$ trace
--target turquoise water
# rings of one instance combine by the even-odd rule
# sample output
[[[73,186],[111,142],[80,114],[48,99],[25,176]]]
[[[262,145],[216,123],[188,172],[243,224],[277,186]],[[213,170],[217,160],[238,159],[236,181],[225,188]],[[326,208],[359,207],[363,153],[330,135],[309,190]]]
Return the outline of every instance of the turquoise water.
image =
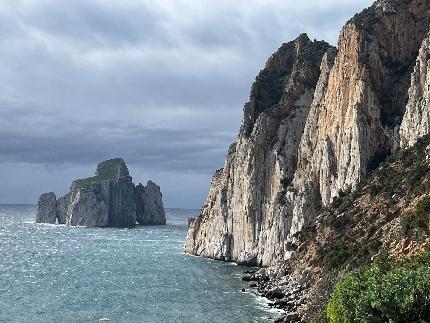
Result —
[[[241,289],[248,286],[239,279],[244,268],[230,264],[189,256],[183,254],[183,243],[186,233],[186,219],[197,211],[167,209],[168,226],[142,227],[131,229],[110,229],[71,227],[54,225],[34,224],[35,206],[0,206],[0,322],[214,322],[265,322],[275,315],[262,300],[257,298],[251,293],[243,293]]]

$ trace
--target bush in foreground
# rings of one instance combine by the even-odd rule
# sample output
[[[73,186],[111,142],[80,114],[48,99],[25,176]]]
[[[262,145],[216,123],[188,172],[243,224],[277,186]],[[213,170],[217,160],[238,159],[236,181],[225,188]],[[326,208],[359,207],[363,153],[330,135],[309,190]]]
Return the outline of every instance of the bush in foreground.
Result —
[[[416,268],[404,267],[395,268],[384,272],[381,268],[375,265],[366,270],[355,271],[348,274],[338,283],[334,292],[327,306],[327,315],[329,322],[404,322],[430,322],[430,266],[424,266]]]

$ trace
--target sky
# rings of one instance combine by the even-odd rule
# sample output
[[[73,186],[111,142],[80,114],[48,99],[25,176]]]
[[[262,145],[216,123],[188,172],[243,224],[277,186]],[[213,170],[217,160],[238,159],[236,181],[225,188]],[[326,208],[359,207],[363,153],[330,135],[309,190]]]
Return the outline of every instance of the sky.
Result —
[[[66,193],[73,179],[92,176],[98,162],[114,157],[124,158],[136,184],[150,179],[161,185],[165,207],[200,208],[206,199],[213,171],[222,167],[228,146],[235,140],[241,121],[243,105],[248,100],[251,84],[271,54],[285,42],[292,40],[305,31],[311,39],[325,40],[336,46],[340,29],[349,18],[371,4],[370,0],[215,0],[12,0],[0,0],[0,203],[22,203],[35,204],[41,193],[52,191],[59,196]]]

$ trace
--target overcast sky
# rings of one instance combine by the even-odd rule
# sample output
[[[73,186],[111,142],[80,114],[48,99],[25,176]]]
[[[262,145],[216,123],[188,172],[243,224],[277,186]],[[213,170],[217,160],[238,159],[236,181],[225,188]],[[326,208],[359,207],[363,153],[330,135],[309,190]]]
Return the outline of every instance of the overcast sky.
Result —
[[[153,180],[161,186],[166,207],[200,208],[207,194],[211,176],[214,170],[222,167],[228,145],[235,140],[240,125],[243,104],[247,101],[251,84],[269,56],[282,44],[305,32],[312,38],[323,39],[335,45],[341,27],[354,13],[370,5],[371,0],[234,0],[147,0],[0,0],[0,203],[35,203],[39,195],[46,191],[53,191],[58,195],[64,194],[73,179],[92,175],[98,162],[113,157],[124,157],[135,183]]]

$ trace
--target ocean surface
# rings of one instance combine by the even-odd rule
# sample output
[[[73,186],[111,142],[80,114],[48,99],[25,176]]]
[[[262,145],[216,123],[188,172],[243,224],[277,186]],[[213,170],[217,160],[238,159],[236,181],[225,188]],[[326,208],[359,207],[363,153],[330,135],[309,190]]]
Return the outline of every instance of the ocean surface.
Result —
[[[264,300],[248,292],[241,292],[249,286],[241,281],[241,274],[245,268],[226,263],[185,255],[183,251],[187,218],[196,214],[196,210],[166,209],[168,226],[140,227],[129,229],[111,229],[72,227],[60,225],[34,224],[36,206],[14,205],[0,205],[0,322],[195,322],[268,322],[278,315],[269,309]]]

